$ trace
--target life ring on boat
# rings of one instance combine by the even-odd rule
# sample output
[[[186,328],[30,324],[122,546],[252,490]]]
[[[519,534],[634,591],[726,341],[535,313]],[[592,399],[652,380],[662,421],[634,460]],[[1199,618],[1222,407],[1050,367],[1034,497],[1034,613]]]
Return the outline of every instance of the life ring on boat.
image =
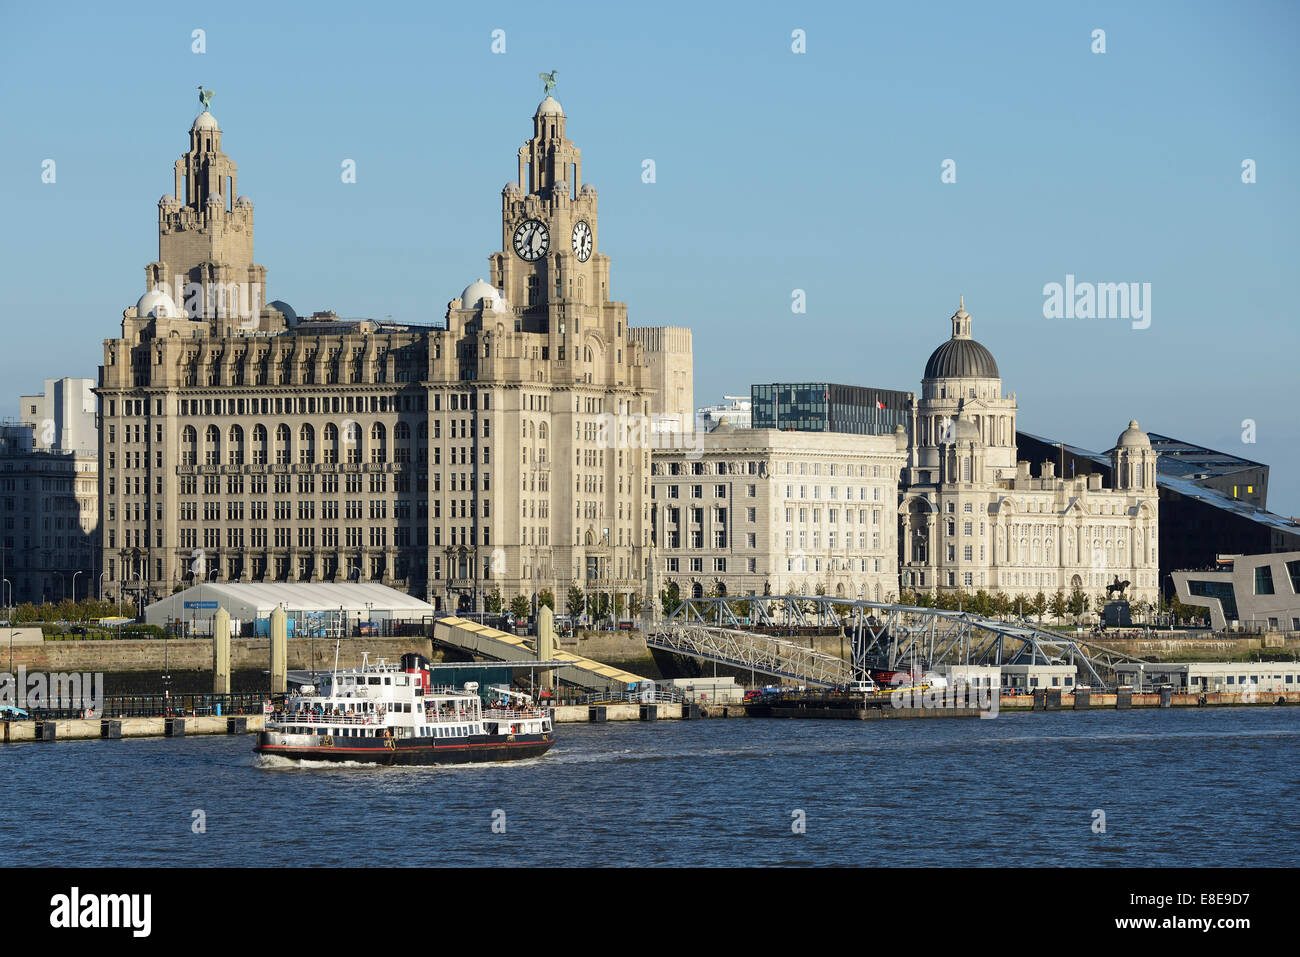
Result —
[[[392,735],[391,730],[385,728],[383,739],[386,746],[391,750],[396,750],[396,742]]]

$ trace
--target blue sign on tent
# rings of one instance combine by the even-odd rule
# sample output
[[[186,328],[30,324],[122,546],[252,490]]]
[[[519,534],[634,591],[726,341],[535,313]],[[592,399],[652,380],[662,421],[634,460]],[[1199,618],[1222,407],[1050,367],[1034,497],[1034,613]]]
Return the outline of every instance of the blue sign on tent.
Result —
[[[209,610],[214,610],[218,608],[218,602],[214,601],[184,601],[182,606],[186,609]]]

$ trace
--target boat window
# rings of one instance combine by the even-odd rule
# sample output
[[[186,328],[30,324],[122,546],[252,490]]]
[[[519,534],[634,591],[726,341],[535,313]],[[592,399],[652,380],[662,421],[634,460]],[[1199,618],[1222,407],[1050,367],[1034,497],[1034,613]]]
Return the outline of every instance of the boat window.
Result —
[[[381,682],[379,676],[370,676],[367,682],[371,685],[379,685]]]

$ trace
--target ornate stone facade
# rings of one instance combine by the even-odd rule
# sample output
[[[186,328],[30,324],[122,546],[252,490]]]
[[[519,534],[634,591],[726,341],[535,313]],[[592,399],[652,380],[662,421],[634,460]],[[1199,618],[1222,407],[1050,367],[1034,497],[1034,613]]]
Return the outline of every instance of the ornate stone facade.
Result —
[[[697,449],[660,449],[653,454],[656,546],[655,576],[661,589],[675,581],[682,598],[711,594],[816,594],[882,600],[898,597],[897,547],[894,511],[904,451],[894,436],[731,428],[725,421],[707,433],[696,433]]]
[[[1116,487],[1103,489],[1099,475],[1066,478],[1056,475],[1055,463],[1042,463],[1039,477],[1031,476],[1030,463],[1016,460],[1015,394],[1004,394],[997,365],[990,352],[971,337],[971,318],[962,305],[952,319],[952,337],[931,355],[914,412],[914,429],[899,507],[902,588],[915,591],[1001,591],[1014,598],[1079,589],[1093,599],[1117,578],[1130,583],[1126,596],[1134,600],[1154,600],[1158,591],[1158,514],[1155,452],[1135,420],[1120,437],[1112,454]]]
[[[549,95],[533,115],[533,135],[519,152],[517,175],[502,191],[502,250],[489,256],[490,282],[476,281],[447,305],[445,328],[318,315],[302,319],[281,300],[263,305],[264,268],[253,263],[252,203],[235,193],[235,166],[221,151],[221,130],[206,111],[193,123],[189,152],[176,164],[176,194],[159,201],[159,260],[147,267],[148,291],[123,317],[121,338],[106,340],[100,378],[102,500],[108,507],[103,543],[107,590],[156,598],[204,574],[224,580],[369,580],[399,587],[442,607],[479,608],[494,589],[505,599],[550,588],[561,602],[570,581],[584,578],[610,590],[642,592],[649,544],[649,449],[609,442],[606,420],[654,411],[643,348],[629,337],[625,304],[610,299],[609,260],[598,248],[597,191],[581,178],[581,152],[565,137],[565,114]]]

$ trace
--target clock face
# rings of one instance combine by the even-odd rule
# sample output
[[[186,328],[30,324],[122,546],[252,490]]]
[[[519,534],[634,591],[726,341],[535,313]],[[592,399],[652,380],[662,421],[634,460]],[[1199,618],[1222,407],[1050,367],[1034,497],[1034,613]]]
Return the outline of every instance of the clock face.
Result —
[[[534,219],[529,219],[519,225],[514,234],[513,243],[516,253],[523,259],[530,262],[538,260],[546,254],[549,247],[549,232],[544,223]]]
[[[573,227],[572,240],[572,247],[580,262],[586,262],[591,255],[593,244],[591,228],[585,221],[580,221]]]

